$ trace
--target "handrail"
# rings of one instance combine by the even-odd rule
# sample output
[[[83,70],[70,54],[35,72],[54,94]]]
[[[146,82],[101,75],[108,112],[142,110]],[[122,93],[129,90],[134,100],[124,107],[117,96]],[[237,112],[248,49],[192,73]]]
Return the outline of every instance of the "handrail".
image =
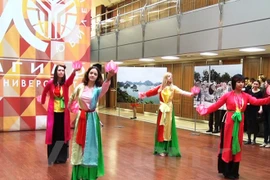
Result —
[[[136,2],[140,2],[140,0],[136,0],[138,1],[134,1],[132,2],[119,7],[116,9],[111,10],[106,12],[102,14],[98,14],[97,16],[103,16],[116,10],[118,10],[125,7],[136,3]]]
[[[184,0],[162,0],[149,5],[145,4],[145,5],[137,9],[128,12],[120,13],[122,9],[133,4],[140,2],[141,1],[137,0],[129,3],[117,8],[96,16],[92,18],[92,26],[91,30],[92,30],[91,36],[99,36],[105,34],[109,32],[116,32],[124,28],[129,27],[143,23],[145,24],[148,22],[159,19],[161,14],[163,19],[163,17],[168,17],[172,15],[177,15],[182,16],[183,12],[191,11],[213,5],[214,4],[209,4],[202,6],[198,8],[195,7],[197,0],[191,1],[186,1],[186,3],[189,2],[187,11],[182,10],[184,4],[183,3]],[[116,16],[107,19],[108,14],[115,12],[116,10]],[[220,1],[224,3],[229,0],[216,0],[216,4],[219,5]],[[152,12],[151,9],[155,8],[158,7],[158,9]],[[152,14],[154,14],[158,13],[155,18]],[[164,3],[164,7],[160,6]],[[175,11],[171,10],[171,9],[175,8]],[[100,19],[104,16],[104,20]],[[140,14],[145,12],[145,15]],[[166,16],[166,11],[168,12]],[[140,18],[144,18],[143,20]],[[162,9],[159,8],[162,7]]]

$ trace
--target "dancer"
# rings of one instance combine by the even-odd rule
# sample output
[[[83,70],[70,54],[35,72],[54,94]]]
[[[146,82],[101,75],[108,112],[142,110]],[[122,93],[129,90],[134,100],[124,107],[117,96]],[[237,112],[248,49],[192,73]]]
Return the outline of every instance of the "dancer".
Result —
[[[225,94],[214,104],[207,108],[202,105],[197,107],[197,110],[200,115],[205,115],[215,111],[223,105],[226,104],[227,110],[225,119],[222,124],[221,128],[221,137],[220,148],[218,158],[218,169],[219,173],[223,173],[224,177],[230,179],[239,179],[239,164],[241,160],[242,152],[241,146],[242,147],[244,128],[244,112],[248,103],[259,106],[261,105],[270,103],[270,97],[261,99],[257,99],[246,93],[241,91],[244,86],[244,78],[241,74],[237,74],[232,77],[232,85],[233,91],[229,92]]]
[[[69,107],[71,111],[74,103],[78,102],[79,108],[78,114],[76,119],[74,132],[72,141],[72,145],[71,164],[73,165],[72,172],[72,180],[87,179],[96,179],[99,177],[104,175],[104,164],[103,157],[101,136],[100,123],[99,117],[96,111],[98,100],[108,91],[110,84],[110,78],[115,74],[112,70],[108,73],[107,78],[104,82],[100,71],[96,66],[91,66],[86,72],[83,79],[83,83],[76,87],[69,101]]]
[[[168,71],[163,78],[162,84],[146,92],[139,93],[139,98],[143,98],[153,96],[159,94],[160,101],[160,105],[157,120],[157,125],[155,137],[155,141],[154,154],[160,154],[158,155],[163,156],[170,155],[168,156],[182,157],[179,149],[177,132],[176,129],[174,111],[172,101],[175,94],[180,94],[191,97],[196,94],[189,92],[185,91],[179,88],[173,84],[172,74]]]
[[[41,104],[45,103],[47,93],[49,93],[49,98],[47,118],[46,140],[47,148],[48,164],[51,165],[55,163],[65,163],[68,157],[68,142],[70,139],[70,117],[69,110],[66,108],[68,103],[69,90],[69,86],[72,85],[76,73],[80,68],[74,70],[70,76],[66,81],[66,76],[65,72],[66,66],[64,65],[57,65],[54,71],[53,79],[48,82],[45,87],[42,94],[41,99]]]

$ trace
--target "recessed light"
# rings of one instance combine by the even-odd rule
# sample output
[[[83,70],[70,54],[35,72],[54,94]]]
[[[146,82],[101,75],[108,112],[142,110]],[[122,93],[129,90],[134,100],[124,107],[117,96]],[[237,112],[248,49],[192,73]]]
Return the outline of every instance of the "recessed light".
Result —
[[[262,48],[250,47],[252,48],[247,48],[239,49],[239,51],[246,52],[259,52],[264,51],[266,50]]]
[[[116,64],[123,64],[123,62],[117,61],[113,62]]]
[[[176,56],[164,56],[160,58],[163,58],[161,59],[172,60],[176,60],[180,58]]]
[[[200,53],[200,55],[205,56],[214,56],[219,55],[217,53],[207,52],[203,52],[205,53]]]
[[[156,61],[154,59],[148,58],[140,58],[139,61],[149,62]]]

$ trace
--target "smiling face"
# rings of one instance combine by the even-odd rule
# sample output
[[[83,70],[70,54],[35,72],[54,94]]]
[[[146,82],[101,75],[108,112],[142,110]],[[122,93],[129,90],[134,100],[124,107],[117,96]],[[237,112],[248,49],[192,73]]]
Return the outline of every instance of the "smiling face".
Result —
[[[88,77],[89,81],[94,82],[97,80],[98,75],[98,71],[97,70],[93,68],[93,69],[90,70],[88,74]]]
[[[255,80],[252,85],[252,86],[256,91],[260,86],[260,82],[257,80]]]

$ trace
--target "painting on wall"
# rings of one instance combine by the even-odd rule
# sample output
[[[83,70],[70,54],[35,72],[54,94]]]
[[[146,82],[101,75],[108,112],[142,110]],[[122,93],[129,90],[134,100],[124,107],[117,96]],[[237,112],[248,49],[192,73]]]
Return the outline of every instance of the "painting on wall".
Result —
[[[236,74],[242,74],[242,64],[233,64],[231,65],[219,65],[199,66],[195,66],[194,73],[194,80],[195,86],[200,87],[200,93],[195,97],[194,98],[194,107],[196,107],[200,104],[202,104],[207,107],[214,103],[224,94],[232,90],[231,83],[231,77],[235,75]],[[226,109],[225,104],[224,106],[219,109]]]
[[[141,92],[146,92],[146,91],[159,85],[162,83],[162,79],[164,75],[167,71],[167,68],[147,67],[119,67],[117,75],[117,102],[134,103],[158,104],[159,104],[159,97],[157,96],[146,98],[142,100],[138,99],[138,93]]]

